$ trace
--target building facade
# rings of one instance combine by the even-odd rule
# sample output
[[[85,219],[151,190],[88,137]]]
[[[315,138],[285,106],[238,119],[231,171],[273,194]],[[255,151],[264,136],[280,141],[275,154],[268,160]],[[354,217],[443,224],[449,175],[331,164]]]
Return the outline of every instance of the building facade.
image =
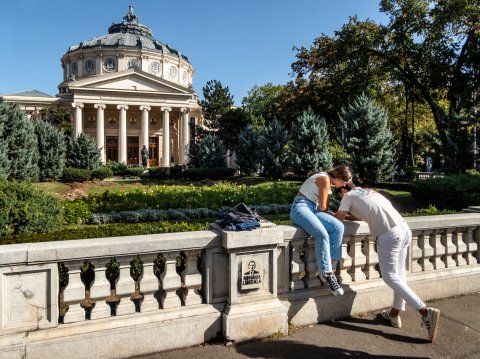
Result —
[[[38,117],[39,110],[47,106],[65,106],[71,109],[75,137],[84,132],[96,140],[98,147],[102,149],[102,162],[113,161],[130,164],[141,164],[141,150],[144,145],[149,149],[148,165],[166,167],[176,164],[186,164],[188,160],[188,149],[193,138],[194,126],[201,123],[201,108],[198,102],[198,97],[192,87],[194,69],[186,56],[154,38],[150,28],[141,24],[135,13],[132,5],[122,22],[112,24],[108,30],[108,34],[85,41],[70,47],[61,59],[63,70],[63,81],[58,85],[59,93],[54,97],[33,91],[3,96],[6,101],[20,103],[33,118]]]

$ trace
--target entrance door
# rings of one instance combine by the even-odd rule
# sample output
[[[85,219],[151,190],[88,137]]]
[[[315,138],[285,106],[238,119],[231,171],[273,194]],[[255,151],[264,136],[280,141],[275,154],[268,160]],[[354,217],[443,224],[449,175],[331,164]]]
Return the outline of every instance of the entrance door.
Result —
[[[118,136],[106,136],[106,159],[107,161],[111,161],[118,162]]]
[[[157,166],[158,164],[158,137],[149,137],[149,166]]]
[[[135,136],[128,136],[127,139],[127,164],[140,164],[139,157],[139,137]]]

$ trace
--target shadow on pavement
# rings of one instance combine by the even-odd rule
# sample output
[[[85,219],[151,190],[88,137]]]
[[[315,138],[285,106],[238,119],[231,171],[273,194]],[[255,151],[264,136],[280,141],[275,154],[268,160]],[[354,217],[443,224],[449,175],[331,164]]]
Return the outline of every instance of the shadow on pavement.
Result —
[[[287,359],[334,358],[338,359],[357,358],[363,358],[378,359],[382,358],[397,359],[406,358],[403,356],[397,356],[373,355],[366,352],[333,347],[323,347],[286,340],[287,341],[278,341],[243,344],[236,345],[236,351],[241,354],[253,358],[270,358]],[[429,359],[426,357],[409,357],[415,359]]]

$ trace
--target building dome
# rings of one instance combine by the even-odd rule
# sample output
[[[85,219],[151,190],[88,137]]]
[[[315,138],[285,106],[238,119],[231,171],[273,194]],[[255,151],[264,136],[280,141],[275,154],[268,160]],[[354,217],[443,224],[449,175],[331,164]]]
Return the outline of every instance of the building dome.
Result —
[[[134,13],[133,6],[130,4],[128,13],[123,18],[122,22],[112,24],[108,29],[108,34],[83,41],[76,45],[71,46],[61,59],[64,70],[64,78],[63,83],[89,77],[98,76],[124,71],[134,68],[187,88],[191,88],[194,70],[187,57],[166,44],[155,39],[150,28],[140,23],[139,19]]]
[[[188,61],[187,57],[178,53],[178,51],[159,41],[153,38],[153,31],[147,26],[140,24],[139,19],[134,13],[132,4],[130,5],[128,14],[123,17],[123,21],[119,23],[114,23],[110,26],[106,35],[93,38],[89,40],[83,41],[80,44],[71,46],[68,51],[69,52],[82,48],[107,47],[133,47],[153,50],[163,53],[179,55],[184,59]]]

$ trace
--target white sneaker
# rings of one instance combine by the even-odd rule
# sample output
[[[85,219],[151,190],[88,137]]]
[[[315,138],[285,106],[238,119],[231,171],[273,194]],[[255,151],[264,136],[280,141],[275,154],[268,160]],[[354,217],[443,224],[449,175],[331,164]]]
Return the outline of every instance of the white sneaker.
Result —
[[[426,327],[428,331],[430,341],[433,342],[436,338],[438,330],[438,326],[440,318],[440,310],[439,310],[435,308],[427,307],[428,312],[426,316],[422,317],[422,328]]]
[[[389,312],[385,311],[383,311],[381,315],[385,320],[389,321],[392,326],[396,328],[401,328],[402,325],[400,315],[394,316],[390,316]]]

